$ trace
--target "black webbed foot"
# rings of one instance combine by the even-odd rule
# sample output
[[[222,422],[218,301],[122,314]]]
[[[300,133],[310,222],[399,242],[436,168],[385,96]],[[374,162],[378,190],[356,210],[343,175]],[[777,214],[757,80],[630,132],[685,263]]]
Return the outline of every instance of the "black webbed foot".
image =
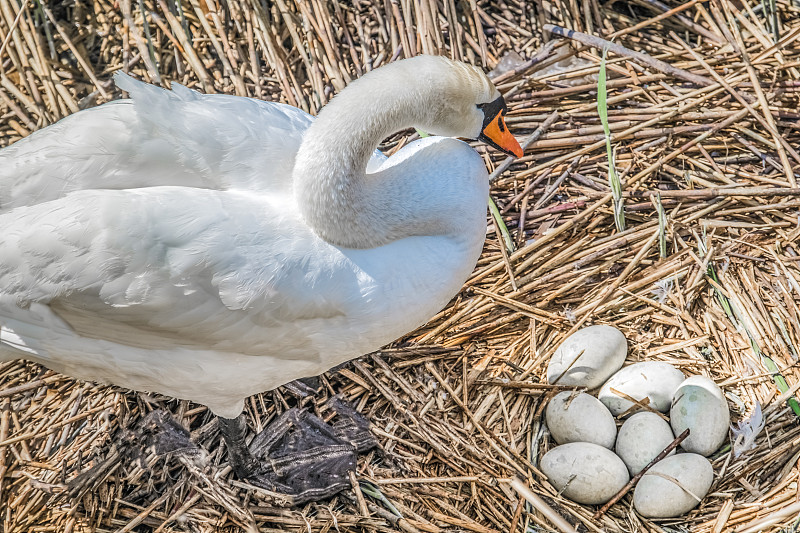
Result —
[[[144,447],[154,446],[156,454],[163,455],[170,453],[177,453],[185,455],[197,455],[201,453],[200,448],[191,440],[189,431],[180,424],[168,411],[157,409],[145,416],[138,425],[137,429],[142,438]]]
[[[201,448],[191,441],[189,432],[166,410],[156,409],[147,414],[131,429],[123,430],[115,443],[113,450],[108,456],[77,476],[66,484],[66,494],[72,498],[79,499],[99,481],[104,477],[121,461],[125,463],[137,463],[146,469],[145,455],[151,448],[158,456],[171,453],[193,456],[203,454]]]
[[[368,429],[368,421],[351,407],[335,397],[329,405],[337,414],[336,421],[331,426],[305,409],[291,408],[274,420],[258,435],[254,438],[249,447],[244,446],[244,420],[241,416],[234,420],[220,419],[220,427],[229,449],[230,461],[237,475],[258,486],[292,496],[293,503],[297,504],[329,497],[350,486],[348,473],[356,468],[358,452],[366,450],[376,445],[374,439]]]
[[[349,473],[356,469],[358,453],[374,447],[376,442],[369,430],[369,423],[361,414],[337,397],[332,397],[327,404],[336,415],[332,424],[328,424],[307,410],[295,407],[286,411],[274,420],[246,446],[245,441],[247,427],[245,414],[233,419],[218,417],[220,430],[225,440],[231,466],[237,476],[263,488],[290,496],[294,504],[327,498],[350,486]],[[121,460],[127,462],[143,462],[145,451],[151,448],[158,454],[199,455],[203,450],[191,441],[189,432],[166,411],[156,409],[140,420],[132,430],[126,430],[117,441],[113,455],[84,472],[68,483],[66,494],[78,497],[82,494]]]

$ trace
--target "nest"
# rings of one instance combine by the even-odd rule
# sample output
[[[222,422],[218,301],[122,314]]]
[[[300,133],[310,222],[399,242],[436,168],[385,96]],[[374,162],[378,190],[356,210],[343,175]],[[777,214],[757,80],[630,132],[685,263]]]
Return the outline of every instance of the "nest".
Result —
[[[74,380],[30,363],[14,361],[0,365],[0,516],[3,531],[298,531],[514,532],[552,530],[552,524],[509,483],[515,477],[580,531],[754,531],[796,527],[800,407],[790,399],[800,380],[797,366],[800,343],[800,189],[796,183],[799,165],[800,7],[793,1],[592,2],[504,0],[293,1],[201,0],[77,1],[51,4],[1,0],[0,13],[0,145],[7,145],[73,112],[121,96],[109,78],[118,68],[157,84],[173,80],[205,92],[219,92],[282,101],[314,113],[351,80],[389,61],[422,53],[442,54],[490,69],[509,104],[508,127],[527,145],[525,157],[512,162],[476,145],[492,173],[492,195],[504,224],[489,219],[485,252],[460,294],[424,327],[392,345],[322,377],[322,393],[300,401],[280,389],[250,398],[246,407],[255,432],[292,405],[301,404],[326,418],[328,397],[338,393],[369,418],[380,447],[360,457],[351,488],[328,500],[288,508],[283,498],[233,477],[213,418],[204,406]],[[689,374],[706,374],[723,388],[735,420],[748,420],[759,405],[767,422],[750,449],[725,449],[712,458],[716,477],[709,495],[689,515],[652,522],[635,513],[628,495],[596,521],[593,509],[562,498],[536,469],[538,459],[552,445],[542,425],[542,409],[555,390],[542,377],[550,355],[565,335],[593,322],[619,327],[630,341],[628,361],[665,360]],[[168,409],[204,451],[201,455],[133,453],[127,444],[153,409]],[[608,46],[608,122],[622,195],[612,192],[605,136],[597,111],[597,78],[603,48]],[[412,134],[399,134],[385,143],[390,153],[406,142]]]

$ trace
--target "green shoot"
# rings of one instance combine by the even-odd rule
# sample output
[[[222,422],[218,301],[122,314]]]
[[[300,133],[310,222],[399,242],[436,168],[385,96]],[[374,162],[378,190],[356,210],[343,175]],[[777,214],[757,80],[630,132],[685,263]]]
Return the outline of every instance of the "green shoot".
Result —
[[[666,226],[667,220],[664,208],[663,207],[660,194],[656,194],[655,201],[656,209],[658,214],[659,230],[659,254],[662,259],[667,257],[667,249]]]
[[[780,369],[772,359],[761,351],[752,333],[736,308],[724,294],[723,294],[714,286],[714,292],[717,299],[731,322],[746,333],[754,354],[758,357],[762,364],[772,375],[773,380],[781,393],[785,393],[789,388],[787,381],[780,373]],[[790,407],[796,416],[800,417],[800,404],[796,398],[792,397],[787,402]],[[713,265],[709,264],[707,270],[707,275],[719,286],[721,286]]]
[[[44,27],[51,59],[56,60],[56,53],[55,46],[49,20],[45,15],[41,3],[42,0],[37,0],[35,4],[35,12],[37,19],[41,20]]]
[[[615,163],[614,156],[611,144],[611,135],[608,120],[606,74],[606,59],[607,49],[604,48],[601,62],[599,70],[597,106],[599,115],[605,136],[608,162],[608,177],[613,196],[614,219],[617,230],[621,233],[625,228],[625,221],[624,208],[622,194],[622,184],[615,170]]]
[[[390,512],[399,518],[403,518],[402,514],[382,493],[377,486],[365,481],[360,481],[359,485],[363,493],[383,503]]]
[[[490,195],[488,201],[489,209],[496,224],[501,234],[507,250],[509,253],[513,253],[515,250],[514,244],[507,227],[503,220],[499,210]]]

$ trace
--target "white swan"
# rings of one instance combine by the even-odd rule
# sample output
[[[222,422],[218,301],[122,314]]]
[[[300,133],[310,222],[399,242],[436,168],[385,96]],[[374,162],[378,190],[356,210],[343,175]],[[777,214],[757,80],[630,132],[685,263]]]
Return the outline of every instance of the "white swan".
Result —
[[[486,224],[487,172],[480,157],[465,143],[450,137],[482,138],[509,153],[521,155],[521,149],[505,127],[503,99],[481,70],[439,57],[423,56],[384,66],[351,83],[315,119],[294,107],[232,96],[202,95],[174,83],[172,92],[118,74],[116,83],[133,97],[71,115],[0,152],[0,360],[26,358],[68,375],[200,402],[224,418],[239,416],[245,397],[324,370],[379,347],[424,323],[454,296],[473,269],[482,247]],[[439,136],[413,142],[388,159],[373,152],[383,137],[410,125]]]

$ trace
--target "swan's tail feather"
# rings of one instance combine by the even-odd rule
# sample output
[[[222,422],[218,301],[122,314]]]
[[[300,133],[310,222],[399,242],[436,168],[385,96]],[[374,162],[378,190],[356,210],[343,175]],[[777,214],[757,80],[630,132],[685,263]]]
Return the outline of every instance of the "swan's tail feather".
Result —
[[[0,213],[21,206],[34,205],[61,198],[76,190],[99,189],[128,189],[167,185],[219,190],[236,188],[254,191],[286,191],[290,188],[294,158],[305,131],[313,119],[301,110],[286,105],[221,94],[206,95],[173,82],[171,90],[139,81],[119,71],[114,77],[117,86],[129,93],[131,99],[119,100],[79,112],[0,150]]]
[[[137,107],[151,111],[163,109],[165,105],[175,105],[178,101],[189,102],[197,101],[203,98],[201,94],[175,82],[171,84],[172,91],[161,87],[138,80],[121,71],[117,71],[113,77],[114,81],[118,88],[128,92]]]
[[[145,87],[155,87],[144,83],[121,71],[117,71],[113,76],[113,80],[117,87],[129,93],[133,94]]]
[[[200,98],[200,93],[184,86],[176,82],[171,82],[171,88],[173,93],[179,97],[184,100],[195,100]]]

